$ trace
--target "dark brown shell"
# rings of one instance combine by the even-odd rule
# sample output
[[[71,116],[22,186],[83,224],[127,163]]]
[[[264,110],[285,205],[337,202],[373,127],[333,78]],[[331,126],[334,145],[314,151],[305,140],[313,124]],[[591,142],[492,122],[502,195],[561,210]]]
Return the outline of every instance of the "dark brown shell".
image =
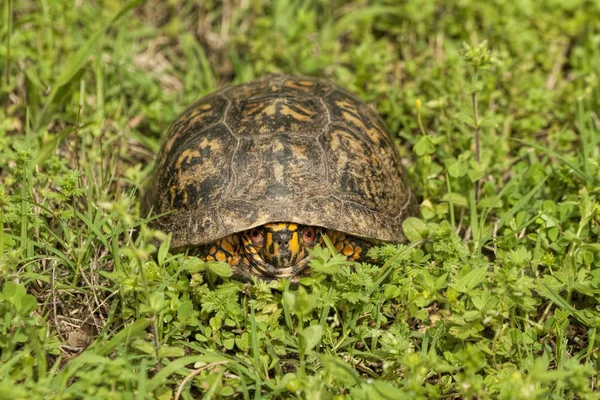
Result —
[[[170,213],[157,219],[158,228],[173,233],[172,246],[176,248],[208,243],[231,234],[271,222],[283,221],[319,226],[377,240],[396,242],[404,240],[401,228],[402,221],[416,210],[415,195],[408,186],[398,152],[383,122],[374,110],[358,98],[326,80],[306,77],[277,75],[267,77],[245,84],[226,88],[196,101],[173,123],[157,159],[154,177],[145,200],[145,209],[157,214]]]

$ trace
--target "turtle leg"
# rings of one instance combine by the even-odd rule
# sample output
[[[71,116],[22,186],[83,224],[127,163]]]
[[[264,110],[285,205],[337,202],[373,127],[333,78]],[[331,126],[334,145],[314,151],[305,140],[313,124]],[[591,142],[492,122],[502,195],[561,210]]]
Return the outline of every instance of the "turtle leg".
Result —
[[[187,254],[195,256],[205,261],[221,261],[233,266],[239,264],[240,255],[239,251],[240,247],[240,243],[238,235],[234,234],[218,240],[213,243],[199,246],[189,250]]]
[[[231,278],[243,281],[248,281],[252,279],[251,266],[248,260],[242,253],[243,251],[240,237],[237,233],[218,240],[213,243],[199,246],[189,250],[187,254],[195,256],[205,261],[220,261],[225,262],[231,266],[233,274]]]
[[[329,237],[337,252],[344,255],[350,259],[356,261],[370,261],[371,259],[367,256],[367,252],[372,245],[374,244],[369,241],[334,230],[327,230],[326,234]]]

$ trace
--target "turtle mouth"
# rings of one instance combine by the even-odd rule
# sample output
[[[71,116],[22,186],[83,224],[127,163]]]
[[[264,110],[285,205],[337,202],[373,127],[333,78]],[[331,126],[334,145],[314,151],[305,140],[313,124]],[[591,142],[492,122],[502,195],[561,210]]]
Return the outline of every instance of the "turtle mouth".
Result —
[[[280,266],[276,267],[263,261],[252,260],[254,261],[251,266],[251,273],[256,276],[270,280],[284,278],[294,278],[303,273],[307,269],[311,256],[307,256],[295,264],[288,266]]]

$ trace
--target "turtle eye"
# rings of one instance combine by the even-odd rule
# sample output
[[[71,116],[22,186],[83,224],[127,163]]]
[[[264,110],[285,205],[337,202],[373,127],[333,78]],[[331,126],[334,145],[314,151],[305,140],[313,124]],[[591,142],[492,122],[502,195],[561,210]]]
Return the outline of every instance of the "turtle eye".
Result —
[[[255,229],[251,229],[249,235],[252,241],[256,243],[261,241],[263,237],[263,233],[261,229],[257,228],[253,228]]]
[[[303,238],[305,242],[310,243],[315,240],[316,235],[315,230],[313,227],[307,227],[303,232]]]

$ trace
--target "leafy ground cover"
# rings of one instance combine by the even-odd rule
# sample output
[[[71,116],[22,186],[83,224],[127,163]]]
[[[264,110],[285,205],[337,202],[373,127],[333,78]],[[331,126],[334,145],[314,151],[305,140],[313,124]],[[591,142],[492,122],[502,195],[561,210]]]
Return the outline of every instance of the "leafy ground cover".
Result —
[[[29,1],[4,1],[0,22],[0,398],[181,398],[234,396],[238,398],[450,398],[599,399],[600,338],[599,148],[600,134],[600,3],[589,0],[532,2],[528,1],[290,1],[163,2]],[[167,125],[189,102],[228,82],[244,82],[264,73],[279,71],[327,76],[377,107],[395,136],[421,201],[420,214],[404,226],[411,243],[372,250],[382,265],[349,265],[326,248],[315,251],[312,276],[295,289],[285,282],[247,284],[229,280],[227,267],[168,253],[169,236],[149,229],[139,214],[139,200]]]

